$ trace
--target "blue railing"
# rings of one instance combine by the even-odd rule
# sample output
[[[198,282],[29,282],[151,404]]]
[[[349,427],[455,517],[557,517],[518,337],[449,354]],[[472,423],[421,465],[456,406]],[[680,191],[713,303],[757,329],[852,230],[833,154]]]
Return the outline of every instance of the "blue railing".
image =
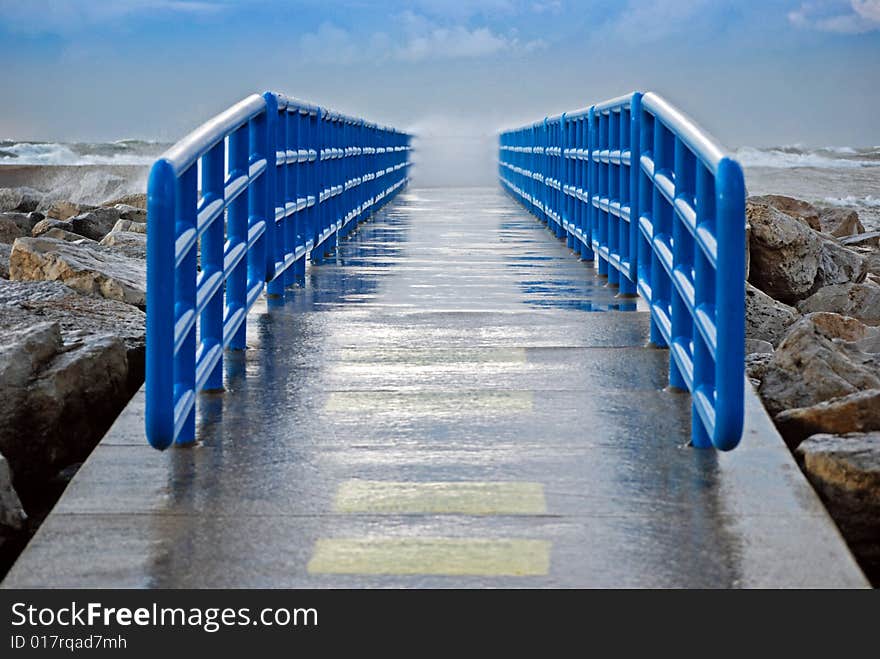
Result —
[[[500,134],[499,178],[506,189],[588,261],[598,256],[598,271],[624,295],[639,294],[651,305],[651,341],[659,347],[670,347],[669,385],[692,392],[692,444],[701,447],[734,448],[741,439],[744,409],[745,189],[741,167],[692,121],[658,95],[634,93]]]
[[[149,443],[158,449],[194,441],[197,391],[223,389],[223,350],[245,348],[247,312],[265,289],[269,296],[283,297],[287,287],[304,277],[306,257],[317,263],[336,247],[336,241],[407,185],[410,135],[271,93],[249,96],[184,137],[153,165],[148,185],[146,432]]]

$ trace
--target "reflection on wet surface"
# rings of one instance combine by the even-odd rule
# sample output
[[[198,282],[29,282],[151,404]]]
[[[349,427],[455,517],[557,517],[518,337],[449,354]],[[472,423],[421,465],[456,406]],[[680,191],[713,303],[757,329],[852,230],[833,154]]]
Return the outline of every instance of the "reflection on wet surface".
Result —
[[[144,445],[137,405],[99,447],[73,482],[26,560],[48,569],[38,579],[19,564],[9,578],[15,585],[244,586],[356,587],[369,586],[656,586],[841,585],[855,580],[851,565],[837,557],[839,539],[782,445],[746,441],[732,455],[688,449],[689,397],[665,391],[668,353],[645,347],[649,319],[636,300],[623,298],[498,189],[409,190],[347,240],[326,263],[308,269],[306,287],[293,290],[285,304],[259,302],[249,321],[248,351],[226,356],[226,392],[200,396],[197,446],[158,454]]]

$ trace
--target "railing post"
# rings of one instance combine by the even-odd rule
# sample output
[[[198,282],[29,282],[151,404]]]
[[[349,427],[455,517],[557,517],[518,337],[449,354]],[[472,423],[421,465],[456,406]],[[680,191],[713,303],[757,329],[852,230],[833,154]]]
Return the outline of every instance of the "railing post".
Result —
[[[248,233],[248,204],[247,195],[241,194],[229,204],[227,223],[227,234],[230,250],[247,249]],[[227,305],[227,316],[231,317],[235,314],[247,312],[247,261],[243,257],[228,274],[226,291]],[[249,139],[247,126],[243,126],[234,131],[229,137],[228,146],[228,157],[229,179],[234,180],[240,176],[247,174],[249,155]],[[242,322],[228,341],[229,348],[233,350],[242,350],[246,348],[246,324]]]
[[[169,162],[161,158],[152,167],[148,183],[147,202],[147,232],[149,248],[147,252],[147,301],[146,330],[146,391],[145,428],[148,441],[156,449],[165,449],[173,443],[175,433],[174,410],[175,397],[174,384],[174,343],[175,297],[168,292],[174,290],[175,252],[175,209],[176,177]]]
[[[213,221],[203,234],[200,254],[202,278],[206,281],[215,277],[222,277],[224,269],[224,255],[225,229],[222,215]],[[202,158],[202,197],[207,203],[224,202],[224,177],[225,173],[224,146],[222,142],[213,147]],[[222,352],[223,342],[223,327],[224,301],[222,287],[208,301],[200,316],[200,341],[202,350],[207,351],[218,347]],[[219,390],[223,388],[222,355],[203,386],[205,390]]]
[[[276,243],[276,223],[275,214],[277,191],[277,162],[276,157],[277,139],[278,103],[276,94],[267,91],[263,94],[266,104],[266,129],[264,148],[266,160],[266,170],[264,174],[266,181],[266,202],[265,257],[265,281],[270,282],[275,278],[275,262],[277,250]]]

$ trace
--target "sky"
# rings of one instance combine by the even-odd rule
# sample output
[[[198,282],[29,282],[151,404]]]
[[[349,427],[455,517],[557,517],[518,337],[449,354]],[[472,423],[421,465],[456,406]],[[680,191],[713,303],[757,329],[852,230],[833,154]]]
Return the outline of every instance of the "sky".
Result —
[[[99,141],[133,138],[172,141],[251,92],[278,91],[350,114],[413,131],[419,136],[419,176],[434,183],[490,182],[494,177],[491,156],[497,130],[637,90],[660,92],[730,147],[792,144],[854,146],[880,145],[880,0],[594,0],[416,0],[409,2],[242,0],[0,0],[0,139]]]

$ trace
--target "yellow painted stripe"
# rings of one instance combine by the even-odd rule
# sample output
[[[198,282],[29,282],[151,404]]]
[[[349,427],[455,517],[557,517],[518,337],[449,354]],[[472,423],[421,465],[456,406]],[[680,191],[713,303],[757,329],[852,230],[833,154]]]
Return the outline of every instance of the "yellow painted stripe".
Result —
[[[405,414],[409,417],[416,416],[450,416],[454,417],[516,413],[527,413],[532,411],[533,399],[531,391],[476,391],[464,393],[432,392],[421,391],[415,392],[388,392],[345,391],[329,393],[323,411],[333,413],[384,413]]]
[[[366,538],[359,539],[330,538],[318,540],[307,568],[310,574],[408,575],[491,576],[542,576],[549,572],[550,541],[521,539],[418,538]]]
[[[546,503],[542,484],[530,482],[397,482],[360,480],[354,479],[340,484],[334,504],[334,511],[342,513],[458,514],[481,515],[504,514],[542,514],[546,512]]]

